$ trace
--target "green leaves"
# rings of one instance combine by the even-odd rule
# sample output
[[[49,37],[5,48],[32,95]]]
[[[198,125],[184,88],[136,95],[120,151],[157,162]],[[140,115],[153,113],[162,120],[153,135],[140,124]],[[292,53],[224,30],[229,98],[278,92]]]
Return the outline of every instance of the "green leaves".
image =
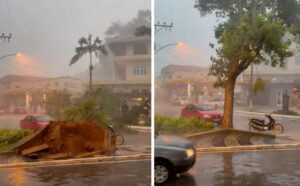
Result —
[[[14,143],[26,136],[32,133],[32,131],[31,130],[19,129],[0,129],[0,148]]]
[[[70,106],[68,108],[64,109],[64,120],[68,122],[69,122],[92,121],[96,123],[97,125],[104,126],[110,122],[111,118],[99,108],[100,97],[101,91],[100,93],[97,89],[96,91],[87,92],[81,99],[79,104]]]
[[[48,94],[47,96],[47,100],[45,105],[46,107],[46,113],[48,114],[56,120],[62,120],[64,119],[64,115],[63,110],[71,105],[71,96],[68,92],[64,91],[56,91],[58,92],[53,92]]]
[[[265,62],[267,62],[273,66],[284,66],[284,59],[291,56],[292,54],[289,49],[291,42],[288,36],[287,38],[288,28],[284,23],[283,20],[275,19],[273,14],[269,13],[256,15],[253,19],[252,24],[250,24],[250,15],[246,12],[239,18],[235,17],[231,17],[225,22],[221,24],[216,28],[215,33],[218,43],[220,47],[216,49],[216,56],[211,58],[212,64],[210,70],[212,75],[216,75],[217,79],[216,86],[224,86],[229,77],[236,77],[247,68],[252,63],[259,64]]]
[[[160,134],[174,134],[178,133],[179,134],[186,133],[199,132],[211,130],[214,126],[213,123],[204,121],[200,119],[192,118],[188,118],[182,117],[172,118],[168,116],[165,116],[155,115],[155,132],[159,133]]]
[[[69,65],[72,65],[76,63],[83,55],[87,53],[87,52],[92,53],[94,52],[97,57],[98,55],[98,53],[103,53],[101,54],[107,55],[107,51],[104,45],[100,44],[103,42],[99,39],[98,35],[96,38],[94,42],[93,43],[91,42],[92,38],[92,37],[91,33],[88,37],[89,38],[81,37],[78,41],[78,42],[80,46],[75,48],[75,50],[76,54],[71,58]]]
[[[257,79],[254,84],[253,89],[253,91],[255,95],[259,92],[263,92],[265,87],[265,81],[260,78],[257,78]]]

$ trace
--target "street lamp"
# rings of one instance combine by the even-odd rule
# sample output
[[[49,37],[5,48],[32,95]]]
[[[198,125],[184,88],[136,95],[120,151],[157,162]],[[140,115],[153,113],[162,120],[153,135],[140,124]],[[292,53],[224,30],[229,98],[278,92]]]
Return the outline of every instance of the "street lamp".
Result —
[[[5,55],[1,57],[0,56],[0,60],[6,57],[13,56],[20,56],[22,54],[18,53],[14,53],[16,54],[11,54]]]
[[[182,47],[183,45],[183,43],[181,42],[177,42],[179,43],[172,43],[165,45],[161,47],[155,51],[155,55],[157,53],[164,48],[169,46],[173,46]]]

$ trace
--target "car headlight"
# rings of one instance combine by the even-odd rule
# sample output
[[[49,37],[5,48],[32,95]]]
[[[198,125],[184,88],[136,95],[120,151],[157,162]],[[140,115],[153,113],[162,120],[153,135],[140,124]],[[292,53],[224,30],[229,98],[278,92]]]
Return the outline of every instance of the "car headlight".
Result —
[[[194,156],[194,150],[192,149],[187,149],[186,151],[187,157],[190,157]]]
[[[204,118],[211,118],[211,116],[206,114],[204,114]]]

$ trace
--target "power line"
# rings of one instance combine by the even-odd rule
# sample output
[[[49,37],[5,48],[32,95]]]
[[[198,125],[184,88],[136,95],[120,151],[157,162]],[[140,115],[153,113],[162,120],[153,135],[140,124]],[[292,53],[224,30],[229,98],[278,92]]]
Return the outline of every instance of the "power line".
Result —
[[[171,32],[173,27],[173,23],[167,24],[166,22],[162,23],[160,23],[159,21],[153,26],[155,26],[155,30],[160,29],[160,30],[165,29],[165,31],[169,31],[168,30]]]
[[[10,33],[9,35],[5,35],[3,32],[1,36],[0,34],[0,40],[3,39],[5,43],[6,41],[9,42],[10,42],[11,37],[12,39],[12,34]]]

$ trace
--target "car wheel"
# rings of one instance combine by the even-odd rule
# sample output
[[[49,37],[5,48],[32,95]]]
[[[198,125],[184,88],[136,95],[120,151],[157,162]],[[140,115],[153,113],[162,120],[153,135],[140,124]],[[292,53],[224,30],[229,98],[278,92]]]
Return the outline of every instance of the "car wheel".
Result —
[[[171,170],[171,166],[167,163],[162,161],[155,161],[155,184],[162,184],[166,182],[171,176],[172,174]]]

